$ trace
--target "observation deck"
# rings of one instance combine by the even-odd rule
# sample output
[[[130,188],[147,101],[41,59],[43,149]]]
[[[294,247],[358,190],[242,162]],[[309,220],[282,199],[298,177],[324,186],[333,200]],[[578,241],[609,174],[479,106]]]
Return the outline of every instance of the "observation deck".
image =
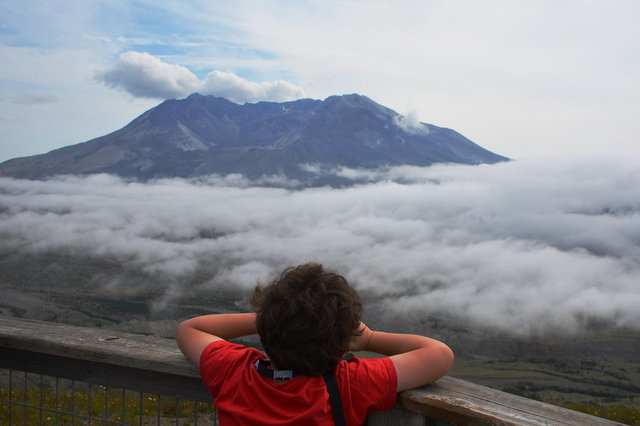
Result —
[[[186,425],[207,425],[218,424],[209,393],[201,383],[197,369],[184,359],[174,340],[141,335],[0,316],[0,424],[82,424],[127,425],[131,424]],[[506,393],[446,376],[431,384],[399,393],[396,407],[389,411],[370,414],[368,426],[395,425],[435,426],[450,425],[614,425],[618,423]]]

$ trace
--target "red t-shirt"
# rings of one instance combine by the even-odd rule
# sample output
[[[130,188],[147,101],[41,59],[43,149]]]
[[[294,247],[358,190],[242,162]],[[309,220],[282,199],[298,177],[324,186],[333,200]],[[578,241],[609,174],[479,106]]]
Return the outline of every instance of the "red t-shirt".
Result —
[[[322,376],[298,376],[283,383],[278,383],[260,374],[254,365],[256,360],[265,358],[264,354],[256,349],[221,340],[210,343],[202,353],[200,361],[200,372],[203,382],[213,397],[221,425],[334,425],[328,391]],[[335,374],[340,392],[347,425],[362,425],[368,412],[390,410],[396,402],[397,376],[391,358],[360,359],[354,358],[348,362],[342,360],[336,367]]]

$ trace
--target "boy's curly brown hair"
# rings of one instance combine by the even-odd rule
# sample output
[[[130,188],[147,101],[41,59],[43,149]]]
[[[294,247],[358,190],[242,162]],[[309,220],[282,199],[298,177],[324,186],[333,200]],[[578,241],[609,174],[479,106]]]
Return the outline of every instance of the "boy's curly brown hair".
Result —
[[[305,374],[318,375],[337,364],[348,350],[352,336],[357,335],[362,313],[362,306],[358,293],[351,287],[343,276],[325,271],[320,263],[309,263],[284,270],[280,277],[265,287],[257,286],[251,300],[252,305],[256,313],[257,330],[264,348],[274,365],[279,369],[290,369]]]

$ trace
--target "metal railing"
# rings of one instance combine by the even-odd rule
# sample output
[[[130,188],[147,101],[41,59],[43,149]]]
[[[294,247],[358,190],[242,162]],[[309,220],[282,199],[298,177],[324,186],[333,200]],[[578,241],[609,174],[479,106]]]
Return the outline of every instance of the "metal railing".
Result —
[[[217,415],[210,402],[189,401],[157,394],[152,394],[79,381],[47,376],[9,369],[0,369],[0,425],[146,425],[199,425],[204,426],[217,425]]]
[[[174,340],[95,329],[5,317],[0,317],[0,425],[42,424],[47,425],[210,425],[218,424],[210,395],[201,382],[196,368],[187,362],[177,348]],[[449,377],[444,377],[433,384],[400,393],[396,407],[390,411],[371,414],[367,422],[371,426],[403,424],[426,426],[492,424],[520,425],[609,425],[617,423],[509,394]]]

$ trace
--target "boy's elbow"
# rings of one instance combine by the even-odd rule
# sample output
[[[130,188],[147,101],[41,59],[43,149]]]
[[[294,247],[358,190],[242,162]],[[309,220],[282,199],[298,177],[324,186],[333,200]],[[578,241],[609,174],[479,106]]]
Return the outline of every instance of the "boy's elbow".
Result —
[[[441,349],[443,358],[447,360],[452,364],[455,358],[455,354],[454,353],[450,347],[443,343]]]
[[[453,364],[455,357],[454,353],[445,343],[441,343],[437,350],[437,356],[433,358],[434,363],[433,365],[437,377],[431,377],[430,382],[434,380],[447,374],[451,368]]]
[[[429,345],[421,350],[406,354],[394,357],[395,361],[396,371],[398,375],[398,391],[410,389],[422,386],[433,382],[437,380],[448,373],[454,361],[454,353],[447,345],[441,342],[432,340]]]
[[[176,340],[179,346],[181,345],[181,344],[184,340],[189,328],[191,327],[187,323],[188,320],[180,323],[176,326],[175,337],[176,335]]]
[[[442,374],[443,376],[448,373],[452,366],[455,359],[455,355],[449,346],[442,343],[439,349],[440,353],[440,361],[442,368],[443,372]]]
[[[184,328],[183,323],[179,323],[176,327],[175,332],[175,337],[177,342],[179,343],[182,337],[183,331]]]

